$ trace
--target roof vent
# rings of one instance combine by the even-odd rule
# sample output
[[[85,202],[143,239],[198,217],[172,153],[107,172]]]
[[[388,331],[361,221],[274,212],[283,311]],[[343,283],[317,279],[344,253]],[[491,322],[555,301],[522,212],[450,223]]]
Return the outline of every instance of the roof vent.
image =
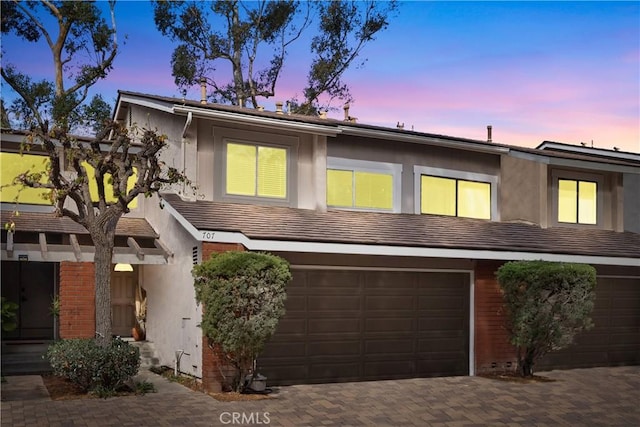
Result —
[[[327,111],[320,111],[319,117],[322,119],[327,119]]]
[[[487,127],[487,142],[491,143],[492,141],[492,127],[493,126],[489,125]]]
[[[398,121],[396,126],[397,128],[402,130],[403,128],[404,130],[404,123],[405,122],[401,123]]]
[[[281,101],[277,101],[275,105],[276,105],[276,113],[279,114],[283,114],[283,102]]]

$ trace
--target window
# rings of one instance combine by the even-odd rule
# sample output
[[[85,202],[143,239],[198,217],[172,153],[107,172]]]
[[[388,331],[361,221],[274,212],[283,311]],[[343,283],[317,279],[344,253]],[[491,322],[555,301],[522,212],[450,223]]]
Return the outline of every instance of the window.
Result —
[[[12,203],[17,202],[23,204],[51,205],[51,201],[47,198],[51,190],[28,188],[29,187],[22,188],[21,184],[12,185],[16,176],[28,171],[31,173],[42,173],[41,183],[48,182],[47,167],[49,160],[48,156],[2,152],[0,155],[0,178],[2,187],[0,191],[0,201],[4,203]]]
[[[567,179],[558,179],[558,222],[584,224],[597,224],[597,182]]]
[[[497,206],[497,177],[489,175],[435,168],[414,166],[416,193],[416,213],[442,215],[484,219],[498,219]]]
[[[281,199],[287,198],[287,149],[278,147],[254,145],[232,142],[228,142],[226,146],[226,193],[232,195],[261,197]]]
[[[400,185],[401,165],[396,164],[329,157],[327,161],[327,206],[341,208],[352,209],[396,212],[400,212]]]

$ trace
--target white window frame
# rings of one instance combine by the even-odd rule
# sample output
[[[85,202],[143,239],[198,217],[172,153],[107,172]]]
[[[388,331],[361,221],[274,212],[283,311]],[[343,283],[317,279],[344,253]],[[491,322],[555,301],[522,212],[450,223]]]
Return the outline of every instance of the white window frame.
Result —
[[[500,221],[498,205],[498,186],[499,180],[498,176],[486,174],[448,169],[420,166],[415,165],[414,168],[414,210],[416,214],[423,214],[421,211],[421,176],[430,176],[453,179],[486,183],[490,184],[490,221]]]
[[[392,209],[361,208],[354,206],[350,207],[334,206],[327,204],[327,208],[344,210],[376,212],[397,213],[401,213],[401,188],[402,164],[350,159],[346,158],[334,157],[327,156],[327,171],[330,169],[357,172],[379,173],[392,175],[392,189],[393,193],[392,198]]]
[[[571,227],[604,228],[604,190],[605,180],[603,175],[588,173],[554,169],[551,173],[552,178],[551,203],[551,223],[555,226]],[[596,224],[589,224],[577,222],[562,222],[558,220],[559,208],[558,198],[559,184],[559,180],[568,180],[588,182],[592,182],[596,183],[597,190],[596,195]]]

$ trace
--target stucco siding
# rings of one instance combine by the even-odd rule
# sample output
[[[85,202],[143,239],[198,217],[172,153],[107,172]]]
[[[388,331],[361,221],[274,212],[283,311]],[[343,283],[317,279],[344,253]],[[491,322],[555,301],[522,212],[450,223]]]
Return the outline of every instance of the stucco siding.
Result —
[[[624,231],[640,233],[640,174],[623,174],[623,194],[624,216],[623,220],[624,224]]]
[[[147,292],[147,339],[155,344],[161,364],[171,366],[175,363],[175,351],[184,350],[180,365],[181,371],[198,377],[202,376],[202,352],[200,347],[202,340],[201,330],[197,326],[201,320],[201,307],[196,303],[191,270],[193,266],[192,251],[194,246],[201,247],[168,212],[158,208],[158,201],[155,197],[149,201],[155,202],[153,209],[148,203],[147,219],[159,233],[162,240],[174,254],[166,265],[143,266],[140,278],[141,283]]]
[[[534,161],[521,159],[503,155],[501,162],[500,201],[501,221],[525,221],[540,225],[544,227],[547,225],[546,211],[546,198],[547,180],[546,165]]]

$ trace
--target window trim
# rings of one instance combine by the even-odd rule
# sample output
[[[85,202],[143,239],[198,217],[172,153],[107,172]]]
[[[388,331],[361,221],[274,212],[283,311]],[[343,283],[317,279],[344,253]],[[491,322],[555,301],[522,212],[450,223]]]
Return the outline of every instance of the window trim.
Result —
[[[477,182],[490,184],[490,217],[489,221],[500,221],[498,205],[498,188],[499,180],[498,176],[486,174],[448,169],[423,166],[415,166],[414,167],[414,212],[419,215],[429,215],[421,213],[421,198],[422,194],[421,181],[421,176],[427,176]],[[468,217],[459,217],[463,219]]]
[[[582,172],[554,169],[551,173],[552,182],[551,185],[551,219],[550,223],[554,226],[571,227],[604,228],[604,191],[605,179],[603,175]],[[590,224],[577,222],[578,218],[576,218],[576,222],[562,222],[558,220],[559,208],[559,180],[565,180],[589,182],[596,184],[596,224]]]
[[[393,192],[392,199],[392,209],[361,208],[354,206],[350,207],[334,206],[327,204],[327,208],[334,209],[354,211],[379,212],[390,213],[401,213],[401,196],[402,184],[401,180],[403,167],[402,164],[364,160],[360,160],[336,157],[327,156],[327,162],[326,171],[330,169],[347,171],[356,172],[363,172],[383,174],[387,174],[392,176],[392,188]],[[325,190],[325,202],[327,197]]]
[[[246,132],[240,131],[239,133],[231,132],[221,137],[221,162],[222,166],[220,175],[214,174],[220,181],[219,193],[221,201],[233,202],[256,203],[269,205],[290,206],[294,203],[297,198],[294,192],[296,188],[293,183],[293,179],[297,174],[297,169],[293,160],[297,155],[297,140],[293,141],[296,138],[284,137],[275,134],[269,135],[270,139],[283,139],[283,143],[260,140],[257,138],[253,139],[253,131],[250,135]],[[258,147],[280,148],[286,150],[286,163],[287,167],[286,176],[286,197],[282,198],[240,195],[227,193],[227,143],[241,144]]]

